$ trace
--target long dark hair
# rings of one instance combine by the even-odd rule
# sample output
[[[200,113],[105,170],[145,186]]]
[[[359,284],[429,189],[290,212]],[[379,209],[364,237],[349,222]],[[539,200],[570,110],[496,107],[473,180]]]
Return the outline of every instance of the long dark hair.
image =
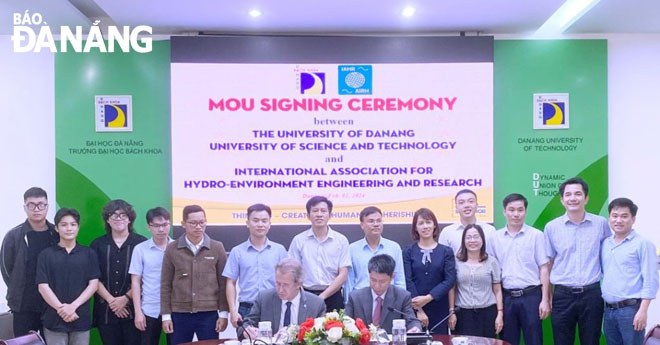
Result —
[[[459,261],[466,262],[467,260],[467,249],[465,244],[465,240],[466,234],[469,229],[476,229],[478,233],[482,240],[482,246],[480,250],[480,255],[479,262],[482,262],[488,259],[488,255],[486,252],[486,241],[485,236],[483,230],[480,225],[473,224],[469,224],[464,230],[462,236],[461,246],[457,254],[456,253],[456,257]]]

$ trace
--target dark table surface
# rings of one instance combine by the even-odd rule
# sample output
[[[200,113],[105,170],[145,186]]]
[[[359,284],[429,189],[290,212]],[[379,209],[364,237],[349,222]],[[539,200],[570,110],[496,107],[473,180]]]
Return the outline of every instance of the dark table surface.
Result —
[[[489,338],[480,337],[466,336],[468,339],[468,345],[510,345],[509,343],[502,340]],[[211,340],[207,340],[187,343],[181,345],[215,345],[222,344],[226,340],[231,340],[229,339],[215,339]],[[445,345],[452,345],[451,338],[456,337],[461,337],[458,335],[434,335],[432,339],[441,341]]]

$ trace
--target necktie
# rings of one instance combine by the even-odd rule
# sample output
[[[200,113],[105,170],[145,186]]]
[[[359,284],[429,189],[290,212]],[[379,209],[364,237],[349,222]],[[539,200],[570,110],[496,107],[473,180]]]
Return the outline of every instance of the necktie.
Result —
[[[286,308],[284,316],[283,326],[286,327],[290,325],[291,323],[291,307],[292,303],[291,301],[287,301],[286,304]]]
[[[376,299],[376,306],[373,312],[373,315],[372,320],[374,325],[380,325],[381,320],[382,304],[382,297],[378,296]]]

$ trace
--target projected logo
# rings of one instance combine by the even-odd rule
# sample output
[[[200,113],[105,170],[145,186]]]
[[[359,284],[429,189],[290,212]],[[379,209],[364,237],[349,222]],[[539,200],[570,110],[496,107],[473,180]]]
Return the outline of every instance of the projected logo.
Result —
[[[95,96],[95,112],[96,132],[128,132],[132,131],[132,96],[128,95],[122,96]]]
[[[569,94],[565,93],[560,94],[534,94],[534,129],[565,129],[569,128]]]
[[[372,65],[338,65],[338,90],[339,94],[357,95],[362,94],[369,95],[367,94],[372,94]]]
[[[325,73],[319,72],[300,72],[300,93],[307,95],[316,95],[325,94]]]

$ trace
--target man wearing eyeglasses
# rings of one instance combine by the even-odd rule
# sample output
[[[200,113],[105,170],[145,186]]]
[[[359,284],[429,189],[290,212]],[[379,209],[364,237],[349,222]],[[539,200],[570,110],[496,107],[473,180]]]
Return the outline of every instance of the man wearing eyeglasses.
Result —
[[[59,237],[52,224],[47,221],[48,203],[47,194],[42,188],[33,187],[24,192],[24,210],[27,216],[26,221],[10,230],[4,238],[0,252],[0,269],[4,280],[7,286],[7,303],[13,315],[13,329],[15,337],[28,334],[30,330],[43,332],[41,317],[42,312],[45,306],[44,302],[38,291],[38,287],[35,281],[38,255],[44,249],[59,242]]]
[[[190,342],[196,333],[198,340],[218,339],[219,333],[226,330],[228,305],[226,297],[226,280],[222,275],[227,258],[223,243],[211,239],[205,232],[206,228],[206,218],[204,209],[197,205],[189,205],[183,208],[183,218],[182,225],[186,233],[168,245],[164,255],[161,277],[161,305],[162,327],[166,334],[171,334],[171,343],[176,344]]]
[[[135,310],[134,325],[140,331],[141,345],[158,345],[162,327],[160,313],[160,294],[161,272],[163,257],[167,245],[173,241],[169,236],[170,226],[170,213],[161,206],[148,210],[146,216],[148,228],[152,235],[151,239],[137,245],[132,254],[129,272],[131,276],[131,289]],[[166,341],[169,345],[169,334]]]

